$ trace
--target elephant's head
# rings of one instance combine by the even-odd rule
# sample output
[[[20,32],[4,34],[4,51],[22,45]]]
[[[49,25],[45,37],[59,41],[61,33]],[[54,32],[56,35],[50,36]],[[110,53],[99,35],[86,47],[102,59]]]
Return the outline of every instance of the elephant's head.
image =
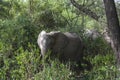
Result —
[[[59,31],[55,31],[53,32],[47,33],[44,31],[43,31],[39,34],[37,42],[40,48],[41,48],[41,53],[43,57],[50,49],[51,51],[56,42],[56,39],[60,32]]]

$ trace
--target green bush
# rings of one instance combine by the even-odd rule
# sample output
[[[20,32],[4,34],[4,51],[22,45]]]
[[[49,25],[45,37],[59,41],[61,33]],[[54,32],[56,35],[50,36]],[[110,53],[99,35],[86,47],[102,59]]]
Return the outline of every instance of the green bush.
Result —
[[[40,56],[39,51],[35,46],[31,45],[29,45],[29,52],[28,50],[24,50],[22,47],[20,48],[15,52],[10,52],[9,50],[8,54],[6,51],[6,54],[4,50],[3,54],[1,50],[0,57],[0,59],[2,63],[1,62],[0,75],[0,79],[6,80],[7,79],[27,79],[33,77],[35,73],[38,73],[40,69],[39,70],[40,62]],[[4,45],[3,48],[2,50],[4,49]]]
[[[18,0],[3,0],[0,2],[1,10],[2,8],[0,15],[1,19],[0,20],[0,69],[0,80],[27,80],[31,79],[40,80],[89,80],[113,80],[117,79],[116,76],[119,72],[117,70],[115,66],[115,60],[112,49],[111,48],[102,38],[99,38],[95,40],[91,40],[87,38],[83,35],[85,29],[87,28],[91,29],[96,28],[101,29],[100,25],[96,22],[77,10],[70,4],[69,0],[57,0],[53,2],[53,0],[24,0],[27,2],[25,2]],[[40,52],[38,48],[37,41],[37,37],[40,31],[42,31],[43,30],[49,31],[54,30],[59,30],[64,32],[68,31],[71,32],[75,32],[82,37],[85,48],[84,52],[85,56],[84,59],[89,60],[92,65],[93,66],[91,71],[84,70],[83,73],[81,70],[79,74],[75,74],[75,71],[71,71],[69,66],[70,64],[69,62],[65,64],[61,63],[57,59],[53,60],[49,60],[50,63],[45,63],[44,60],[41,60]],[[91,0],[86,3],[91,5]],[[29,1],[33,1],[32,4],[29,4]],[[92,8],[95,9],[95,7]]]
[[[86,80],[115,80],[116,78],[117,72],[117,68],[114,66],[116,66],[115,62],[115,58],[113,54],[99,55],[101,54],[97,55],[93,58],[91,60],[92,66],[93,64],[93,69],[89,72],[86,71],[85,74],[86,74],[85,77]]]
[[[47,80],[51,79],[53,80],[57,80],[55,79],[60,80],[64,79],[66,80],[70,79],[72,74],[73,74],[68,67],[70,66],[66,65],[65,65],[61,63],[57,60],[55,61],[51,61],[50,59],[50,63],[52,64],[44,63],[41,59],[40,61],[40,56],[39,51],[34,45],[28,44],[29,48],[28,50],[24,50],[21,46],[18,50],[11,54],[12,56],[13,57],[9,57],[7,53],[6,54],[2,53],[5,52],[4,47],[1,42],[0,46],[1,50],[0,52],[1,52],[0,58],[0,62],[2,62],[0,66],[1,67],[0,70],[0,79],[4,80],[8,79],[12,79],[13,80],[13,79],[17,80],[22,79],[26,80],[28,79],[43,80],[43,79]]]
[[[36,74],[34,78],[36,79],[34,80],[72,80],[76,78],[72,77],[72,75],[75,74],[71,71],[70,70],[69,65],[65,64],[67,65],[60,63],[57,59],[54,61],[50,61],[50,64],[44,63],[43,66],[43,71],[42,71],[37,74]]]

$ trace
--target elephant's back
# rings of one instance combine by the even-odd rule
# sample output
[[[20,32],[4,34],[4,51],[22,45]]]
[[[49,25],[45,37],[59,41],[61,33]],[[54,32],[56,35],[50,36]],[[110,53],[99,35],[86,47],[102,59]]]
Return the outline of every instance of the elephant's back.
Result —
[[[64,35],[70,38],[78,38],[79,36],[75,33],[71,32],[68,32],[64,33]]]

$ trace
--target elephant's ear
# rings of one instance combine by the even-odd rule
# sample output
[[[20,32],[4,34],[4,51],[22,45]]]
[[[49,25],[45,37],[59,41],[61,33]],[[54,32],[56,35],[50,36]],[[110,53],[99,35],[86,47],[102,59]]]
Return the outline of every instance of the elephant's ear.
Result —
[[[62,32],[58,31],[50,31],[52,32],[48,33],[48,35],[55,38],[57,36]]]
[[[67,37],[62,33],[60,32],[58,32],[54,34],[53,37],[55,40],[54,44],[53,49],[56,53],[59,52],[64,53],[62,52],[67,45],[68,45],[69,41]]]
[[[54,38],[55,42],[54,40],[54,43],[56,47],[59,46],[59,48],[66,46],[68,43],[69,42],[67,36],[62,33],[63,32],[57,31],[53,31],[49,33],[46,33],[53,38]]]

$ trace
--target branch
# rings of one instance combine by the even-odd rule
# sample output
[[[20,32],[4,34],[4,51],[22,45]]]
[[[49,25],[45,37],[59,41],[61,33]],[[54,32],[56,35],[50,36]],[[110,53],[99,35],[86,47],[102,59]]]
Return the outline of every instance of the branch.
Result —
[[[97,21],[99,21],[97,20],[101,17],[99,16],[95,13],[89,9],[84,7],[84,6],[79,4],[74,0],[70,0],[73,6],[74,6],[78,9],[80,10],[78,11],[82,11],[84,13]]]

